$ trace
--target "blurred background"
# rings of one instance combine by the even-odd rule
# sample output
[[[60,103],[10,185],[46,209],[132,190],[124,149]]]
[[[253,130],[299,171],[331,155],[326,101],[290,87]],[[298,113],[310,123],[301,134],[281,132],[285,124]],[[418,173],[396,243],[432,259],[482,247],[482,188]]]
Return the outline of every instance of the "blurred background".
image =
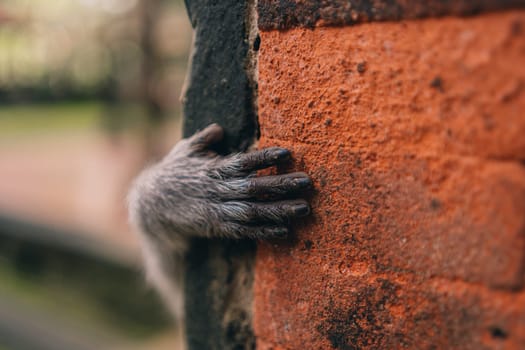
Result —
[[[185,75],[192,32],[182,0],[0,0],[0,350],[145,349],[173,349],[176,342],[168,316],[156,296],[145,285],[140,267],[140,254],[137,242],[127,225],[125,197],[130,182],[144,164],[158,158],[180,138],[180,97]]]

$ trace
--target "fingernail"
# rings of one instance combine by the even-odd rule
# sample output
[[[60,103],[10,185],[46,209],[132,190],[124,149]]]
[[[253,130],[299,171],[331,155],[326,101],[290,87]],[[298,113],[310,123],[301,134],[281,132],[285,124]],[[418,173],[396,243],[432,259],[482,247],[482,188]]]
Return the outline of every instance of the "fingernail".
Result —
[[[289,157],[290,156],[290,152],[288,150],[284,149],[279,149],[275,151],[275,155],[277,159],[284,159]]]
[[[299,187],[304,188],[312,186],[310,185],[312,184],[310,179],[308,178],[302,177],[304,178],[299,178],[295,179],[295,182]]]
[[[308,205],[304,204],[297,204],[299,205],[294,205],[293,209],[294,213],[298,216],[305,216],[309,214],[310,213],[310,209]]]

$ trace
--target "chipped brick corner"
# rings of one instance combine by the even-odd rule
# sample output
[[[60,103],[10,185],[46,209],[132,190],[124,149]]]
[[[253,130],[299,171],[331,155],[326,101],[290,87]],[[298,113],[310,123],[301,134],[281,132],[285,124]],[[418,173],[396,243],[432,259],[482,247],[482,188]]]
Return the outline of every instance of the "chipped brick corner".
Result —
[[[309,172],[315,183],[312,218],[296,226],[296,235],[287,242],[260,243],[256,260],[254,294],[254,326],[258,349],[524,349],[525,345],[525,16],[524,1],[421,2],[397,1],[287,1],[259,0],[260,43],[258,106],[262,146],[283,146],[291,149],[295,157],[294,169]]]

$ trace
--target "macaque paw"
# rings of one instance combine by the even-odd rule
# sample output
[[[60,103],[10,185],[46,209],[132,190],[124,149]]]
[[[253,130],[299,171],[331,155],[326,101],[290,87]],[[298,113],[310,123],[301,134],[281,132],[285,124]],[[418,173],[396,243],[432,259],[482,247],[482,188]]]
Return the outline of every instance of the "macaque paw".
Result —
[[[261,238],[286,236],[289,232],[289,224],[293,219],[306,216],[311,211],[308,202],[298,197],[312,185],[310,178],[301,172],[256,177],[256,171],[286,162],[291,156],[290,152],[284,148],[272,147],[252,152],[221,156],[212,150],[212,146],[223,139],[224,131],[219,125],[213,124],[187,139],[181,140],[161,162],[145,171],[136,182],[130,198],[130,207],[137,219],[138,223],[144,231],[173,240],[175,235],[191,236],[241,238]]]

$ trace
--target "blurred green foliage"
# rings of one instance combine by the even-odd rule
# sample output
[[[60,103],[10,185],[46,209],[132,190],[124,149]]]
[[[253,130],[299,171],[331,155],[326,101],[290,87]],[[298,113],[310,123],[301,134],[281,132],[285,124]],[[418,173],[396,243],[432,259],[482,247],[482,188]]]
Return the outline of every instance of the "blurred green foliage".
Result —
[[[0,108],[0,136],[3,141],[14,139],[20,141],[38,135],[56,135],[60,133],[68,133],[92,131],[103,129],[112,131],[119,130],[125,127],[137,127],[144,126],[146,115],[145,107],[137,103],[132,103],[109,106],[100,101],[66,101],[59,103],[22,104],[4,106]]]
[[[95,101],[91,102],[66,102],[58,104],[35,104],[13,105],[7,106],[0,108],[0,136],[6,137],[17,136],[31,136],[35,132],[54,132],[93,129],[100,126],[103,108],[103,103]]]
[[[115,100],[140,100],[144,87],[144,60],[154,58],[155,71],[151,73],[148,84],[159,103],[171,107],[178,106],[178,85],[183,81],[191,35],[182,1],[110,0],[5,0],[0,2],[0,102],[9,103],[90,99]],[[148,28],[151,33],[151,45],[144,45],[143,12],[146,3],[154,4],[156,10],[154,28]],[[154,52],[145,52],[151,48]]]
[[[0,146],[13,140],[23,146],[30,145],[35,135],[56,138],[78,133],[93,135],[103,130],[110,136],[132,126],[139,137],[156,139],[156,134],[145,132],[152,124],[165,121],[162,116],[177,117],[181,106],[179,99],[185,75],[192,33],[182,0],[0,0]],[[169,323],[167,316],[157,297],[146,288],[143,276],[134,267],[95,257],[79,250],[69,250],[58,244],[40,244],[46,238],[41,226],[30,228],[32,234],[25,237],[17,225],[13,226],[0,222],[0,302],[13,300],[29,307],[38,313],[76,324],[78,329],[98,328],[132,339],[145,337],[166,329]],[[97,196],[108,195],[104,193],[93,193]],[[0,339],[0,350],[5,350]],[[148,145],[147,140],[138,143]],[[71,239],[64,235],[63,240]]]

